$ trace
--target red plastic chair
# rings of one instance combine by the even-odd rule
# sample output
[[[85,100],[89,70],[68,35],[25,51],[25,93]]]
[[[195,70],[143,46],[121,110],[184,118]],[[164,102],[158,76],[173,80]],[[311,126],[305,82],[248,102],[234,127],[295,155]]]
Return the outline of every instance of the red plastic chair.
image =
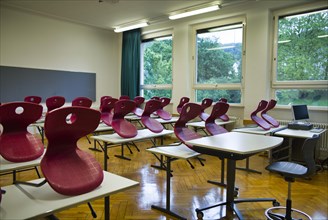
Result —
[[[47,115],[45,121],[45,134],[48,140],[48,146],[45,154],[41,161],[40,166],[46,180],[55,191],[61,194],[71,196],[83,194],[91,191],[99,186],[103,180],[103,171],[98,161],[89,153],[81,150],[77,145],[77,141],[82,137],[94,131],[98,126],[100,119],[100,112],[93,109],[82,107],[65,107],[51,111]],[[66,120],[71,114],[76,115],[76,120],[72,123]]]
[[[72,106],[77,106],[90,108],[92,104],[92,100],[86,97],[79,97],[75,98],[72,102]],[[73,123],[73,121],[77,119],[76,118],[75,114],[72,114],[70,119]]]
[[[210,115],[209,116],[206,120],[205,123],[205,128],[211,135],[215,135],[224,133],[228,132],[225,128],[215,123],[215,120],[219,118],[227,112],[229,108],[229,104],[222,102],[216,102],[218,103],[214,104]]]
[[[269,115],[266,113],[270,110],[274,108],[277,102],[277,101],[272,99],[272,100],[269,101],[266,107],[261,113],[261,117],[270,124],[274,127],[279,127],[279,122]]]
[[[199,116],[203,121],[207,121],[206,120],[209,116],[209,114],[205,113],[205,110],[212,105],[213,101],[213,100],[208,98],[204,98],[202,101],[201,106],[201,112]]]
[[[219,117],[222,121],[229,121],[230,119],[228,115],[226,114],[222,115]],[[227,99],[223,98],[222,98],[218,101],[221,102],[228,103]]]
[[[130,100],[130,97],[127,95],[121,95],[119,98],[119,100]]]
[[[180,101],[177,107],[177,111],[180,115],[183,105],[189,102],[190,99],[187,97],[182,97],[180,100]]]
[[[186,123],[194,119],[200,115],[201,111],[201,106],[195,103],[187,103],[183,105],[178,121],[175,124],[174,128],[174,132],[176,136],[181,142],[185,144],[185,141],[203,137],[201,135],[187,126]],[[192,146],[187,145],[188,147],[192,149]]]
[[[47,97],[46,102],[47,110],[48,112],[57,108],[58,108],[62,107],[65,103],[65,98],[61,96],[53,96],[48,98]]]
[[[12,162],[24,162],[34,160],[38,158],[43,154],[44,150],[44,146],[41,141],[41,139],[32,134],[27,131],[27,127],[32,123],[38,120],[41,116],[43,107],[38,104],[26,102],[12,102],[0,105],[0,123],[3,127],[3,130],[0,136],[0,155],[5,159]]]
[[[140,106],[144,103],[145,99],[144,97],[140,96],[136,96],[134,99],[134,100],[136,104],[136,106],[134,110],[133,111],[134,114],[140,117],[141,117],[142,113],[143,113],[143,109],[140,108]]]
[[[103,104],[107,99],[112,98],[111,96],[102,96],[100,99],[100,107],[99,108],[101,112]]]
[[[172,117],[172,115],[168,112],[165,110],[164,111],[164,107],[165,107],[169,104],[170,104],[171,99],[166,97],[161,97],[159,101],[161,102],[160,110],[159,108],[156,112],[159,117],[165,120],[170,120]]]
[[[86,97],[79,97],[75,98],[72,102],[72,106],[88,107],[90,108],[92,105],[92,100]]]
[[[107,98],[103,100],[103,105],[101,109],[101,119],[106,125],[111,126],[114,113],[114,109],[115,103],[119,100],[115,98]]]
[[[111,125],[117,134],[124,138],[131,138],[136,136],[137,134],[137,128],[131,123],[125,119],[124,118],[127,114],[131,113],[135,107],[135,102],[131,100],[124,100],[124,99],[116,102],[114,108],[114,113]]]
[[[29,102],[37,104],[40,104],[42,100],[43,99],[39,96],[26,96],[24,99],[25,102]]]
[[[153,118],[151,118],[151,114],[158,110],[160,107],[161,109],[161,103],[159,100],[151,99],[146,104],[143,113],[141,117],[141,121],[145,127],[146,127],[153,132],[158,133],[162,132],[164,128],[162,124]]]
[[[263,100],[261,100],[258,105],[257,109],[251,113],[251,117],[252,121],[256,123],[257,125],[261,127],[265,130],[269,130],[271,127],[271,125],[263,119],[261,117],[257,116],[257,113],[263,111],[266,107],[268,103],[267,101]]]
[[[160,97],[158,96],[154,96],[152,97],[151,98],[151,99],[158,100],[160,100]]]

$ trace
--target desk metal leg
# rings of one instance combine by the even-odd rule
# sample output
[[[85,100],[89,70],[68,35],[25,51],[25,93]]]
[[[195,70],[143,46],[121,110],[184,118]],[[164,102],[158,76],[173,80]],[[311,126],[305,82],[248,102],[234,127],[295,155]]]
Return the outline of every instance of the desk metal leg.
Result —
[[[105,212],[105,220],[109,220],[110,218],[110,198],[111,197],[107,196],[104,198],[104,202],[105,208],[104,206]]]
[[[130,162],[131,159],[127,157],[124,156],[124,144],[121,144],[121,155],[115,155],[115,157],[117,157],[121,159],[129,160]],[[128,145],[127,146],[128,148]]]
[[[154,205],[151,206],[151,208],[156,209],[163,212],[168,214],[172,216],[182,220],[186,220],[187,219],[175,213],[170,210],[170,189],[171,167],[171,161],[175,160],[174,158],[168,157],[167,158],[166,175],[166,181],[167,179],[166,188],[166,208],[164,208]]]
[[[107,162],[108,158],[107,154],[108,148],[107,146],[109,145],[105,142],[103,142],[104,147],[103,152],[104,150],[104,170],[107,171],[108,171],[107,166]]]

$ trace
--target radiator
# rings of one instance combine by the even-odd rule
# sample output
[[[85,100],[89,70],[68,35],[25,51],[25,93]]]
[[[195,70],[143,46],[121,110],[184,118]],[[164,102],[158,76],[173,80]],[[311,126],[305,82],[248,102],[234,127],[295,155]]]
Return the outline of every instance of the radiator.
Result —
[[[317,145],[316,152],[316,158],[319,159],[326,159],[328,156],[328,131],[327,133],[328,128],[328,124],[322,123],[315,123],[311,122],[315,128],[316,127],[326,129],[326,131],[320,135],[320,138]],[[281,124],[279,125],[285,125],[287,126],[290,121],[284,120],[279,120],[277,121]]]

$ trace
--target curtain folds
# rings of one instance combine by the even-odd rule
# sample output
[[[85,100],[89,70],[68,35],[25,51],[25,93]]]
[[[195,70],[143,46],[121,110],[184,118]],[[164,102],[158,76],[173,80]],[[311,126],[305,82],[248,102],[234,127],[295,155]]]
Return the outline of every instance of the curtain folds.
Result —
[[[122,53],[121,79],[121,95],[128,95],[132,100],[136,96],[138,96],[140,91],[140,54],[141,34],[141,30],[139,29],[123,32]]]

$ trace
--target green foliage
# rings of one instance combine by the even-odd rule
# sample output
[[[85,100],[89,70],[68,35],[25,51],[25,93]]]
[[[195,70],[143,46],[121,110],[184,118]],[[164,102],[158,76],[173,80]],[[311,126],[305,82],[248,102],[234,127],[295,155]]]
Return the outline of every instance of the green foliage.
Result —
[[[154,90],[144,90],[144,97],[147,101],[148,100],[153,97],[155,96],[162,97],[172,98],[172,90],[156,89],[152,89]]]
[[[285,41],[289,41],[287,42],[278,44],[277,81],[304,80],[327,80],[328,66],[328,38],[318,38],[318,36],[328,35],[328,15],[327,10],[320,13],[311,14],[303,16],[279,18],[279,30],[278,42]]]
[[[197,90],[196,93],[196,100],[197,102],[201,102],[204,98],[210,98],[215,102],[219,101],[219,99],[224,98],[226,98],[227,99],[229,103],[241,103],[241,91],[239,90]]]
[[[151,41],[144,44],[145,48],[144,55],[144,67],[143,65],[144,73],[144,85],[151,84],[172,84],[172,39],[167,39],[169,40]]]

